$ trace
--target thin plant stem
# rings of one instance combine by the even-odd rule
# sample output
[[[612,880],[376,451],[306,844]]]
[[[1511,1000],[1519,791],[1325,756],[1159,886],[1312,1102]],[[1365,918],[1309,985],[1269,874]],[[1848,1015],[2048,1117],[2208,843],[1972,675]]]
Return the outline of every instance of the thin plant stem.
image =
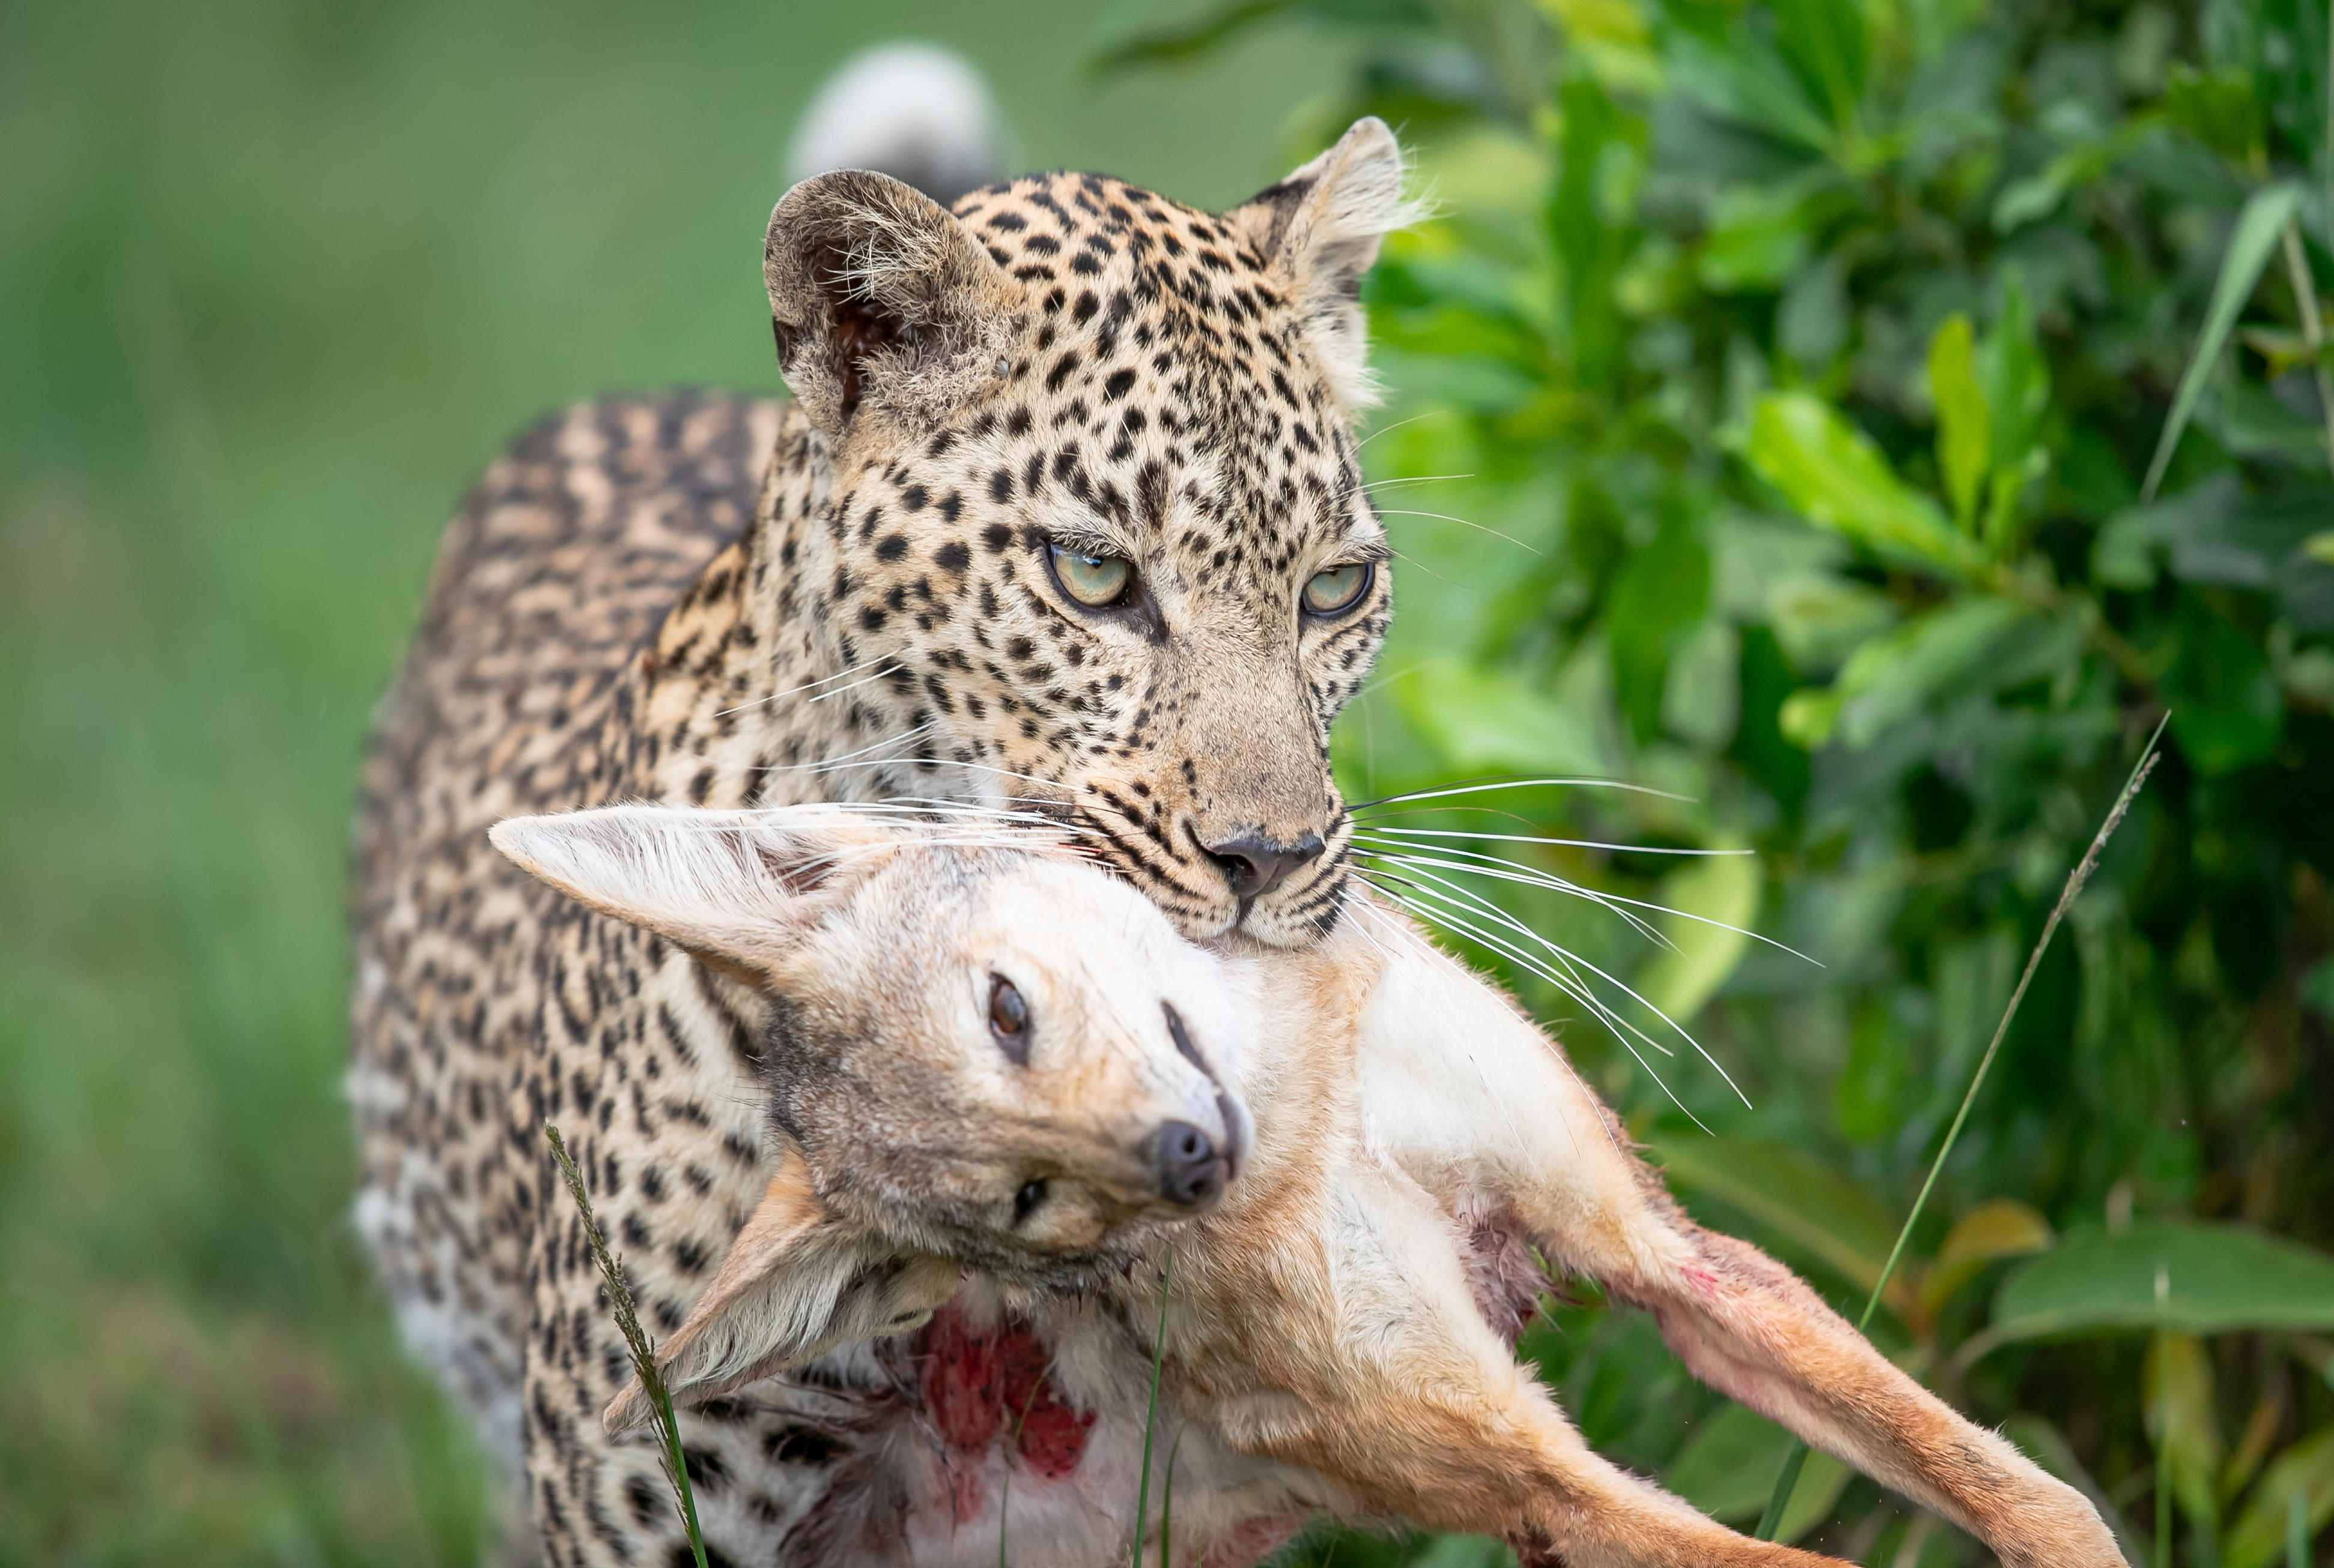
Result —
[[[1174,1441],[1171,1446],[1162,1488],[1160,1563],[1162,1568],[1172,1568],[1172,1506],[1173,1478],[1183,1429],[1180,1426]]]
[[[2170,1450],[2171,1442],[2168,1363],[2169,1332],[2164,1322],[2168,1296],[2169,1279],[2166,1266],[2159,1260],[2154,1283],[2158,1322],[2154,1342],[2157,1391],[2158,1445],[2154,1477],[2156,1528],[2154,1553],[2155,1568],[2171,1568],[2173,1547],[2172,1485]]]
[[[1135,1525],[1130,1568],[1141,1568],[1143,1540],[1147,1521],[1148,1485],[1163,1361],[1164,1332],[1174,1252],[1171,1246],[1167,1250],[1162,1281],[1162,1299],[1154,1348],[1154,1356],[1141,1464]]]
[[[1974,1104],[1975,1100],[2056,930],[2092,874],[2107,842],[2120,824],[2158,758],[2157,745],[2170,717],[2168,711],[2158,723],[2122,790],[2078,863],[2071,871],[2031,951],[2021,976],[1881,1272],[1874,1284],[1857,1325],[1859,1332],[1866,1331],[1905,1247]],[[1774,1540],[1807,1457],[1808,1445],[1799,1439],[1794,1443],[1780,1469],[1755,1534],[1761,1540]]]
[[[664,1446],[662,1466],[675,1496],[697,1568],[708,1568],[708,1559],[680,1442],[677,1418],[668,1387],[654,1361],[654,1347],[640,1323],[636,1303],[619,1263],[609,1252],[578,1169],[555,1125],[545,1123],[545,1132],[570,1193],[581,1215],[586,1238],[600,1270],[618,1327],[625,1341],[633,1369],[651,1398]]]
[[[1014,1426],[1012,1437],[1003,1456],[1003,1477],[1000,1487],[998,1568],[1008,1568],[1007,1531],[1012,1466],[1029,1409],[1045,1381],[1046,1374],[1042,1374],[1032,1384],[1022,1403]]]
[[[2334,371],[2330,371],[2322,351],[2326,341],[2314,284],[2300,237],[2299,213],[2288,218],[2282,236],[2283,252],[2307,348],[2310,351],[2320,402],[2329,467],[2334,466]]]

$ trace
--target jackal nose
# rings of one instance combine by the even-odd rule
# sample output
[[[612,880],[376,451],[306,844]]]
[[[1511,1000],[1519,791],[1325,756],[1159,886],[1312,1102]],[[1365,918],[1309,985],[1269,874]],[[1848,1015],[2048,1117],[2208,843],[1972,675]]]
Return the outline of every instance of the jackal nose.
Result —
[[[1320,856],[1325,847],[1321,836],[1308,832],[1289,844],[1278,843],[1257,833],[1247,833],[1202,846],[1223,871],[1232,897],[1244,902],[1273,890],[1295,871]]]
[[[1169,1201],[1183,1207],[1195,1207],[1210,1201],[1221,1192],[1225,1180],[1225,1165],[1209,1135],[1196,1125],[1176,1120],[1162,1123],[1157,1142],[1161,1195]]]

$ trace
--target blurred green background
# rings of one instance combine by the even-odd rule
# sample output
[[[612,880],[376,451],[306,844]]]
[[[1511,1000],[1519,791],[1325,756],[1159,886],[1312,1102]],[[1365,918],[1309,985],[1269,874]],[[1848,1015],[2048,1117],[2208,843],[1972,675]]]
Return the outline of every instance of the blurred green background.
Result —
[[[2334,1500],[2334,529],[2325,421],[2334,184],[2325,0],[2085,5],[2077,0],[1316,0],[810,8],[147,3],[0,10],[0,1563],[472,1563],[484,1526],[476,1457],[422,1376],[402,1364],[346,1222],[342,846],[358,738],[409,624],[439,527],[468,476],[526,420],[591,391],[682,382],[773,386],[757,254],[794,115],[825,71],[863,43],[905,34],[954,44],[989,73],[1029,164],[1097,167],[1205,206],[1238,200],[1370,109],[1416,145],[1441,215],[1393,244],[1366,293],[1391,399],[1365,451],[1402,559],[1396,637],[1336,743],[1355,800],[1492,776],[1617,776],[1687,798],[1548,788],[1368,813],[1383,885],[1423,905],[1541,1012],[1706,1218],[1772,1246],[1851,1313],[1872,1286],[2063,878],[2165,709],[2168,755],[2046,957],[1873,1329],[1901,1363],[2098,1496],[2139,1559],[2248,1568],[2312,1562]],[[1525,1345],[1601,1448],[1748,1528],[1784,1453],[1782,1435],[1688,1380],[1646,1323],[1577,1285]],[[1785,1534],[1867,1563],[1976,1563],[1974,1545],[1818,1459],[1782,1519]],[[1315,1563],[1481,1562],[1482,1544],[1320,1536],[1298,1553]],[[1558,880],[1764,932],[1823,967],[1648,908],[1663,943],[1550,885]],[[1619,983],[1692,1027],[1744,1096]],[[1399,836],[1509,832],[1583,845]]]
[[[1030,164],[1097,167],[1218,207],[1271,181],[1292,107],[1335,80],[1336,47],[1288,39],[1185,70],[1097,85],[1078,68],[1095,18],[1077,0],[995,5],[141,3],[0,6],[0,1563],[468,1563],[480,1529],[476,1462],[423,1378],[402,1366],[346,1220],[352,1157],[338,1084],[345,1050],[342,857],[359,737],[408,630],[439,528],[469,478],[523,423],[593,391],[688,382],[776,389],[758,253],[795,116],[819,79],[851,50],[897,34],[951,43],[989,74]]]

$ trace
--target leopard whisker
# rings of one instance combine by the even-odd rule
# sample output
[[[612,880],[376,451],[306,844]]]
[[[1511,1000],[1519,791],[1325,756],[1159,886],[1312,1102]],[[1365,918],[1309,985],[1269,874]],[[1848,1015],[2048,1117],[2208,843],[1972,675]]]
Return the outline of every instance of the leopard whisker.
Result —
[[[1382,956],[1392,961],[1392,955],[1371,927],[1383,922],[1388,933],[1417,949],[1432,953],[1437,951],[1412,925],[1390,919],[1383,907],[1354,892],[1349,885],[1339,893],[1341,905],[1352,913],[1354,929]],[[1596,1096],[1567,1053],[1560,1051],[1556,1053],[1568,1076],[1594,1100]],[[1616,1153],[1624,1152],[1609,1119],[1600,1119],[1606,1136]]]
[[[1366,437],[1355,443],[1354,450],[1357,452],[1381,436],[1408,424],[1430,417],[1426,412],[1391,422],[1380,427]]]
[[[1464,919],[1442,909],[1427,909],[1374,880],[1370,883],[1399,906],[1420,918],[1461,932],[1495,951],[1500,952],[1588,1008],[1678,1109],[1705,1132],[1711,1131],[1667,1083],[1657,1068],[1631,1044],[1629,1036],[1634,1034],[1664,1056],[1672,1053],[1620,1018],[1583,984],[1567,980],[1496,935],[1480,930]],[[1431,896],[1421,889],[1420,897]]]
[[[1731,932],[1823,968],[1821,961],[1759,931],[1654,901],[1584,887],[1496,855],[1449,848],[1442,852],[1486,864],[1450,868],[1466,870],[1575,894],[1602,904],[1623,904]],[[1405,854],[1378,850],[1362,851],[1397,863],[1407,858]],[[1356,842],[1372,839],[1374,834],[1355,833]],[[1615,909],[1615,912],[1635,921],[1635,918]]]
[[[1497,834],[1452,830],[1385,828],[1375,831],[1385,836],[1403,839],[1415,838],[1459,839],[1473,841],[1534,843],[1553,846],[1685,857],[1740,857],[1756,854],[1753,850],[1736,848],[1698,848],[1640,845],[1527,834]]]
[[[884,766],[904,760],[898,757],[877,757],[869,755],[910,741],[935,727],[934,722],[930,721],[897,735],[882,738],[857,750],[813,763],[780,765],[770,771],[819,773],[855,766]]]
[[[807,700],[814,703],[825,700],[833,697],[885,678],[905,667],[895,664],[888,664],[882,668],[859,680],[822,692]]]
[[[1552,954],[1559,955],[1567,967],[1577,966],[1614,986],[1657,1018],[1707,1062],[1749,1109],[1753,1107],[1747,1095],[1722,1065],[1688,1029],[1630,986],[1585,957],[1573,954],[1460,884],[1422,869],[1418,874],[1448,889],[1485,918],[1493,919]]]
[[[1400,851],[1398,846],[1391,850],[1367,846],[1359,852],[1392,865],[1416,864],[1475,874],[1563,893],[1593,902],[1623,919],[1641,934],[1664,947],[1674,948],[1674,944],[1642,918],[1625,909],[1615,908],[1615,896],[1494,856],[1462,851],[1447,851],[1464,860],[1419,855]],[[1370,835],[1355,834],[1356,843],[1370,840]]]
[[[1555,955],[1560,955],[1566,966],[1583,968],[1616,989],[1635,1004],[1662,1020],[1676,1036],[1694,1048],[1694,1053],[1712,1066],[1725,1083],[1743,1103],[1743,1109],[1752,1109],[1750,1100],[1723,1064],[1694,1037],[1695,1034],[1650,1001],[1619,976],[1614,976],[1579,955],[1552,942],[1497,905],[1447,878],[1442,878],[1430,871],[1419,871],[1419,876],[1452,890],[1452,894],[1463,900],[1490,919],[1494,919]],[[1642,1036],[1649,1045],[1653,1045],[1653,1037]]]
[[[1403,907],[1427,919],[1459,931],[1500,952],[1595,1009],[1610,1030],[1636,1037],[1651,1049],[1668,1058],[1676,1053],[1618,1015],[1597,996],[1575,967],[1576,956],[1479,900],[1461,899],[1393,873],[1378,870],[1374,874],[1409,889],[1415,897],[1432,900],[1439,907],[1428,909],[1405,901]],[[1487,914],[1538,943],[1566,972],[1562,976],[1550,972],[1546,960],[1539,959],[1505,938],[1483,929],[1474,919]]]
[[[1453,786],[1395,794],[1352,804],[1348,809],[1355,813],[1384,805],[1532,787],[1567,787],[1607,788],[1693,804],[1694,798],[1628,781],[1604,778],[1548,776],[1521,779],[1483,780]]]
[[[844,678],[869,667],[863,660],[830,675],[762,697],[731,708],[719,711],[715,717],[728,717]]]
[[[1447,515],[1404,509],[1379,509],[1379,516],[1408,515],[1450,522],[1478,530],[1521,548],[1536,555],[1544,555],[1544,552],[1500,530],[1465,519]]]

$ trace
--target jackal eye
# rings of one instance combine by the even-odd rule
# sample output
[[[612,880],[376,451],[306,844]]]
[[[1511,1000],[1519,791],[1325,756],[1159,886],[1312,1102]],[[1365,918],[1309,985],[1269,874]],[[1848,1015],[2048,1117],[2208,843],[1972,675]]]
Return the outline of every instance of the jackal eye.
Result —
[[[993,1036],[1003,1053],[1017,1065],[1027,1066],[1028,1056],[1029,1010],[1017,987],[1001,976],[992,976],[988,1020]]]
[[[1327,568],[1313,575],[1305,585],[1302,595],[1305,609],[1317,616],[1334,616],[1350,608],[1365,595],[1374,578],[1374,563],[1362,561]]]
[[[1046,1198],[1048,1189],[1047,1182],[1042,1178],[1032,1178],[1025,1183],[1018,1191],[1013,1201],[1012,1226],[1018,1228]]]
[[[1133,579],[1133,563],[1124,557],[1086,553],[1081,549],[1056,544],[1048,547],[1048,561],[1057,583],[1067,596],[1088,608],[1106,608],[1124,598]]]

